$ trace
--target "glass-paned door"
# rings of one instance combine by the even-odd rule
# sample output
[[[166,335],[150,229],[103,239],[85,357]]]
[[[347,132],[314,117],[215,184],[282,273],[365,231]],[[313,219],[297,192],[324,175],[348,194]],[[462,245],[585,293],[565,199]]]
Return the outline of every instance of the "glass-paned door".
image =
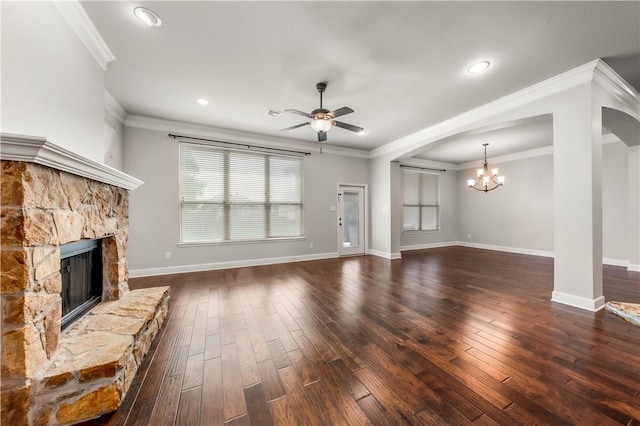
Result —
[[[338,251],[341,256],[350,255],[357,255],[365,253],[365,216],[364,187],[340,185],[338,199]]]

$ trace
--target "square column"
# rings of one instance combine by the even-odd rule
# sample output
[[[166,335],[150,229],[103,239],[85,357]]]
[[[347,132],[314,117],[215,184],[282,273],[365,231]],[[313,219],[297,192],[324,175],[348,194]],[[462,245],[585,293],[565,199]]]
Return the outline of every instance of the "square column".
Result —
[[[602,290],[602,130],[601,107],[593,101],[592,82],[568,90],[565,94],[564,102],[559,102],[553,115],[554,171],[554,289],[551,297],[553,301],[593,311],[601,309],[605,303]]]

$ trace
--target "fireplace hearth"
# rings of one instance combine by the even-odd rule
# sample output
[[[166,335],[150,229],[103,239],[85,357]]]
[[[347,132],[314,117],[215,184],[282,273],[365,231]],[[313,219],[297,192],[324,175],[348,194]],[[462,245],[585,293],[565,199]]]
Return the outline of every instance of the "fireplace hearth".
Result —
[[[118,408],[155,336],[163,323],[168,311],[168,287],[129,291],[126,253],[128,237],[128,194],[142,182],[112,168],[96,163],[65,150],[40,138],[16,135],[0,134],[1,177],[0,182],[1,221],[0,238],[2,328],[1,355],[2,402],[0,423],[20,425],[43,424],[51,425],[72,424],[100,416]],[[78,280],[84,284],[76,286]]]

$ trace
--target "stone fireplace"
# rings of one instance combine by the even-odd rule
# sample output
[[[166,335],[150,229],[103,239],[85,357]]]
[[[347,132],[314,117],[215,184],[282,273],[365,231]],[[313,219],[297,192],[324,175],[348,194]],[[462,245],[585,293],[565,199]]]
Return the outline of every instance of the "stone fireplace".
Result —
[[[83,158],[39,138],[3,134],[1,138],[1,252],[2,364],[2,424],[20,425],[71,424],[97,417],[117,409],[153,339],[163,323],[168,310],[168,287],[129,291],[126,253],[128,234],[128,191],[135,189],[142,182],[116,170]],[[62,307],[61,246],[70,242],[100,240],[102,284],[101,302],[65,330],[61,330]]]

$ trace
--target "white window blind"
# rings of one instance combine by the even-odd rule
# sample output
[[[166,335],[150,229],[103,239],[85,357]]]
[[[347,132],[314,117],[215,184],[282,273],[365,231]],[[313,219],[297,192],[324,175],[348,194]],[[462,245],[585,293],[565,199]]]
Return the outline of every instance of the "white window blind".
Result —
[[[290,157],[254,152],[236,151],[203,145],[180,143],[181,234],[181,242],[187,243],[214,242],[294,237],[303,236],[303,199],[302,158]]]
[[[439,175],[435,174],[405,169],[403,171],[403,230],[408,231],[433,230],[439,229]]]

